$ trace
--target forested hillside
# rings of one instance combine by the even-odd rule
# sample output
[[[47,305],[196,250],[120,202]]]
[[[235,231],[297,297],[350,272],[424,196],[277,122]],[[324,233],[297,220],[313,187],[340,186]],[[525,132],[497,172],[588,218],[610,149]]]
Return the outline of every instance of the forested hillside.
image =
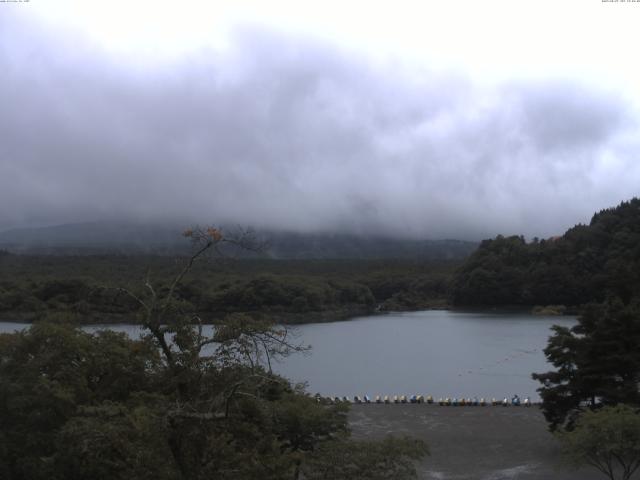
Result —
[[[161,255],[172,256],[189,254],[189,249],[182,236],[183,225],[115,222],[94,222],[51,226],[47,227],[15,229],[0,232],[0,249],[13,253],[36,255]],[[406,239],[372,235],[360,235],[345,233],[300,233],[287,231],[251,230],[264,246],[259,252],[234,250],[233,255],[254,258],[293,259],[414,259],[432,260],[465,258],[477,248],[477,242],[454,240]],[[234,228],[220,227],[226,231],[233,232]]]
[[[370,313],[376,310],[412,310],[446,305],[450,276],[458,263],[445,261],[435,262],[400,260],[322,260],[212,259],[194,267],[190,277],[175,291],[183,311],[196,312],[208,322],[230,313],[252,313],[278,321],[295,323],[334,320]],[[0,252],[0,319],[70,321],[74,323],[135,321],[139,306],[119,290],[121,286],[140,295],[145,291],[144,283],[147,278],[161,289],[166,288],[177,268],[185,259],[162,256],[27,256]]]
[[[618,296],[626,303],[633,297],[640,295],[640,199],[635,198],[616,207],[603,210],[594,215],[589,225],[577,225],[566,232],[563,236],[528,242],[521,236],[500,237],[483,241],[476,252],[469,257],[457,271],[452,282],[451,297],[454,305],[559,305],[574,306],[603,300],[610,295]]]

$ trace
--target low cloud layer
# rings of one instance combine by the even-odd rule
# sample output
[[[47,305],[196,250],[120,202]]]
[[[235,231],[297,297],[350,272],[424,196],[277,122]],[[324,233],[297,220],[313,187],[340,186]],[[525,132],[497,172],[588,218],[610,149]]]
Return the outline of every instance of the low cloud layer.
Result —
[[[546,236],[562,232],[574,223],[588,221],[594,210],[613,205],[638,193],[640,173],[637,113],[615,92],[570,79],[509,80],[488,84],[458,73],[371,62],[356,53],[312,39],[252,29],[237,30],[227,51],[201,49],[170,63],[137,63],[107,54],[73,34],[41,29],[31,22],[6,15],[0,21],[0,229],[19,226],[116,219],[182,222],[227,222],[304,231],[344,231],[409,237],[478,239],[502,233]]]

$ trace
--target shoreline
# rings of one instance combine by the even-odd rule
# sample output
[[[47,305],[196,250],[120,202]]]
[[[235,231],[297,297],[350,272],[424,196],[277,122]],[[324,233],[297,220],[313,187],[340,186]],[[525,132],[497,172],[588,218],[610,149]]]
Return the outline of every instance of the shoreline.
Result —
[[[242,314],[270,320],[277,324],[288,325],[301,325],[317,323],[329,323],[350,321],[365,316],[378,316],[427,311],[449,311],[463,313],[482,313],[515,314],[564,317],[577,315],[579,310],[572,308],[560,313],[536,311],[537,306],[509,306],[489,307],[455,306],[447,304],[438,304],[431,306],[422,306],[418,308],[413,308],[386,310],[363,308],[348,308],[332,310],[301,312],[278,312],[246,311],[215,313],[206,312],[202,314],[202,325],[215,325],[220,319],[233,314]],[[138,325],[142,323],[135,320],[135,314],[113,314],[105,313],[85,315],[73,312],[60,311],[46,312],[18,312],[5,311],[0,314],[0,322],[32,324],[48,313],[52,315],[68,315],[71,319],[75,316],[84,318],[88,321],[68,321],[79,326],[104,325]],[[54,323],[60,321],[53,318]]]
[[[418,480],[506,480],[510,479],[527,480],[599,480],[603,476],[594,469],[569,470],[562,467],[558,444],[549,430],[539,407],[475,407],[455,408],[424,404],[402,404],[389,406],[376,404],[356,404],[351,406],[349,413],[349,422],[354,439],[379,439],[391,434],[395,436],[407,435],[424,440],[428,445],[431,454],[417,464]]]

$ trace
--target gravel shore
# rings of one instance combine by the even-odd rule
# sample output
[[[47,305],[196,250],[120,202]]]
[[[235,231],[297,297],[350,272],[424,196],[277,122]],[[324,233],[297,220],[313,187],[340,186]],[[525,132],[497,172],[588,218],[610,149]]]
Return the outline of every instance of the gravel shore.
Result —
[[[355,438],[379,438],[391,434],[396,436],[409,435],[426,441],[431,453],[419,466],[419,479],[448,480],[600,480],[604,477],[595,470],[587,469],[572,471],[560,465],[558,444],[549,432],[543,416],[538,407],[505,407],[497,406],[475,407],[447,407],[423,404],[364,404],[352,406],[349,419]]]

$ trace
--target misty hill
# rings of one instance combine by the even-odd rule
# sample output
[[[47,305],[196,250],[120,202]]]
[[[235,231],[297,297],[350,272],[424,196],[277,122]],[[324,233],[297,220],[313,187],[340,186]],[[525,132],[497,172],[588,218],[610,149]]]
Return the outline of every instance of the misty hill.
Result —
[[[120,222],[96,222],[58,225],[45,227],[16,229],[0,232],[0,248],[13,253],[71,255],[112,253],[133,254],[143,253],[162,254],[176,253],[189,245],[182,236],[180,229],[157,224],[139,224]]]
[[[0,232],[0,248],[13,253],[72,255],[115,253],[124,254],[135,254],[146,253],[164,255],[185,253],[190,245],[181,234],[181,228],[162,225],[138,224],[113,222],[58,225],[49,227],[17,229]],[[465,258],[478,246],[473,242],[454,240],[411,240],[341,234],[308,234],[288,232],[274,232],[260,231],[255,234],[268,245],[262,257],[283,259],[338,259],[342,258],[359,259],[392,258],[443,259],[455,260]]]
[[[409,240],[339,234],[315,234],[281,233],[272,232],[264,235],[269,245],[268,252],[272,258],[294,258],[298,259],[319,258],[327,259],[346,258],[361,258],[365,259],[382,258],[458,259],[464,258],[471,254],[477,247],[477,243],[473,242],[454,240]]]
[[[74,254],[143,252],[156,253],[168,252],[184,245],[184,240],[181,236],[179,229],[156,225],[138,225],[130,223],[110,222],[88,223],[68,224],[36,228],[11,229],[0,233],[0,248],[16,253],[53,254]]]
[[[635,198],[616,207],[603,210],[595,214],[588,225],[577,225],[569,230],[562,236],[544,240],[537,240],[527,243],[522,236],[502,237],[483,241],[476,252],[469,257],[455,275],[451,292],[453,303],[459,305],[564,305],[575,306],[594,301],[602,301],[607,295],[616,295],[626,302],[640,296],[640,199]]]

